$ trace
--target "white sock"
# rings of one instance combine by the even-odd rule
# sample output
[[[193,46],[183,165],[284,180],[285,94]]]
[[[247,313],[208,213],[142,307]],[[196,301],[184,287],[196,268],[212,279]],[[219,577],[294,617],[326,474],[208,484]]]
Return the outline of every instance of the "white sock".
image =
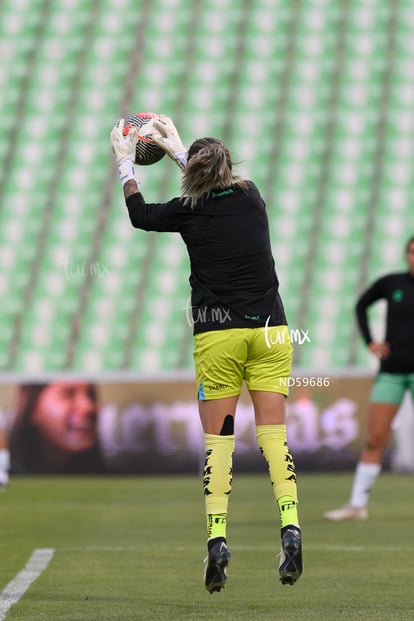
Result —
[[[0,449],[0,471],[4,471],[7,472],[10,468],[10,453],[8,449],[4,448]]]
[[[381,470],[381,465],[379,464],[359,462],[356,468],[350,500],[350,504],[355,507],[361,508],[367,506],[370,492],[374,485]]]

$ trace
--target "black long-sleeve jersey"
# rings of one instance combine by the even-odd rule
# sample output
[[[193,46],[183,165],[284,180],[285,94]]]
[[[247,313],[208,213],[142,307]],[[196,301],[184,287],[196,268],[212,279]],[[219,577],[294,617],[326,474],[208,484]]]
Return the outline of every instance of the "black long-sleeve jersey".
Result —
[[[193,209],[180,198],[175,198],[165,203],[146,203],[141,193],[132,194],[126,201],[132,226],[148,231],[178,232],[186,245],[190,260],[191,270],[190,278],[193,327],[194,334],[214,330],[287,324],[283,306],[279,293],[279,285],[271,249],[268,221],[264,202],[254,184],[249,182],[248,190],[243,189],[236,184],[224,191],[213,192],[205,201],[200,201]]]
[[[368,346],[372,341],[367,315],[367,308],[379,299],[385,299],[387,303],[386,326],[385,340],[390,346],[390,355],[380,363],[380,371],[390,373],[414,373],[414,275],[409,272],[389,274],[374,282],[371,287],[362,294],[357,303],[356,310],[358,323],[362,336]]]

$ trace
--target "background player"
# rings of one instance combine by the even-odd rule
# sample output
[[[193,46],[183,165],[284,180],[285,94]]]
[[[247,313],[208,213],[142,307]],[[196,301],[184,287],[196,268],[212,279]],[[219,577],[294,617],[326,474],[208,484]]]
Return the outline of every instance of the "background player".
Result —
[[[370,492],[380,472],[384,450],[390,438],[392,422],[402,402],[406,390],[410,390],[414,400],[414,236],[406,244],[405,250],[408,272],[389,274],[374,282],[369,289],[362,294],[357,303],[356,310],[359,328],[364,339],[371,352],[380,359],[380,368],[371,393],[367,435],[364,449],[356,469],[349,503],[342,508],[324,513],[326,519],[334,521],[349,519],[365,520],[368,516],[367,507]],[[379,299],[385,299],[387,303],[386,332],[385,342],[373,342],[367,316],[367,308]]]
[[[9,483],[10,455],[8,446],[8,442],[5,417],[0,411],[0,491],[6,489]]]

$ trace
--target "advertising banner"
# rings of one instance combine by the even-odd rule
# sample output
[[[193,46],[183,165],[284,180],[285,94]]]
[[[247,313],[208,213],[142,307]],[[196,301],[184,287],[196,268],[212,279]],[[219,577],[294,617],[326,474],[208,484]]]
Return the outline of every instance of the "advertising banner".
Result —
[[[8,434],[14,473],[107,473],[142,474],[198,472],[203,460],[203,440],[198,414],[194,383],[192,379],[150,380],[86,380],[59,378],[43,383],[10,383],[0,385],[0,407]],[[290,395],[287,401],[287,424],[289,445],[298,469],[311,471],[353,469],[361,450],[366,426],[367,409],[372,377],[320,377],[298,376],[289,378]],[[256,444],[254,414],[247,392],[243,392],[238,405],[235,425],[236,443],[234,468],[240,471],[253,471],[264,468],[265,464]]]

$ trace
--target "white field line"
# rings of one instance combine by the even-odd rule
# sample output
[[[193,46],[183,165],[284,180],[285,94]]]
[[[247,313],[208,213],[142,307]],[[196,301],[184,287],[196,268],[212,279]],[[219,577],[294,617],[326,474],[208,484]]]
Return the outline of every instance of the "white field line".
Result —
[[[34,551],[24,567],[6,586],[0,593],[0,621],[4,620],[9,609],[20,600],[31,585],[47,567],[55,552],[54,548],[39,548]],[[141,546],[104,546],[64,547],[59,550],[71,552],[76,551],[85,552],[89,551],[104,552],[133,552],[141,550],[161,549],[178,551],[199,550],[199,546],[158,546],[145,545]],[[304,545],[305,550],[332,552],[344,552],[359,553],[363,551],[380,552],[414,552],[414,547],[400,546],[329,546]],[[275,551],[274,546],[257,546],[235,545],[231,549],[241,551]]]
[[[12,579],[0,593],[0,621],[4,620],[7,613],[12,606],[19,601],[30,586],[46,568],[52,558],[54,553],[54,549],[46,549],[35,549],[27,562],[25,567]]]

